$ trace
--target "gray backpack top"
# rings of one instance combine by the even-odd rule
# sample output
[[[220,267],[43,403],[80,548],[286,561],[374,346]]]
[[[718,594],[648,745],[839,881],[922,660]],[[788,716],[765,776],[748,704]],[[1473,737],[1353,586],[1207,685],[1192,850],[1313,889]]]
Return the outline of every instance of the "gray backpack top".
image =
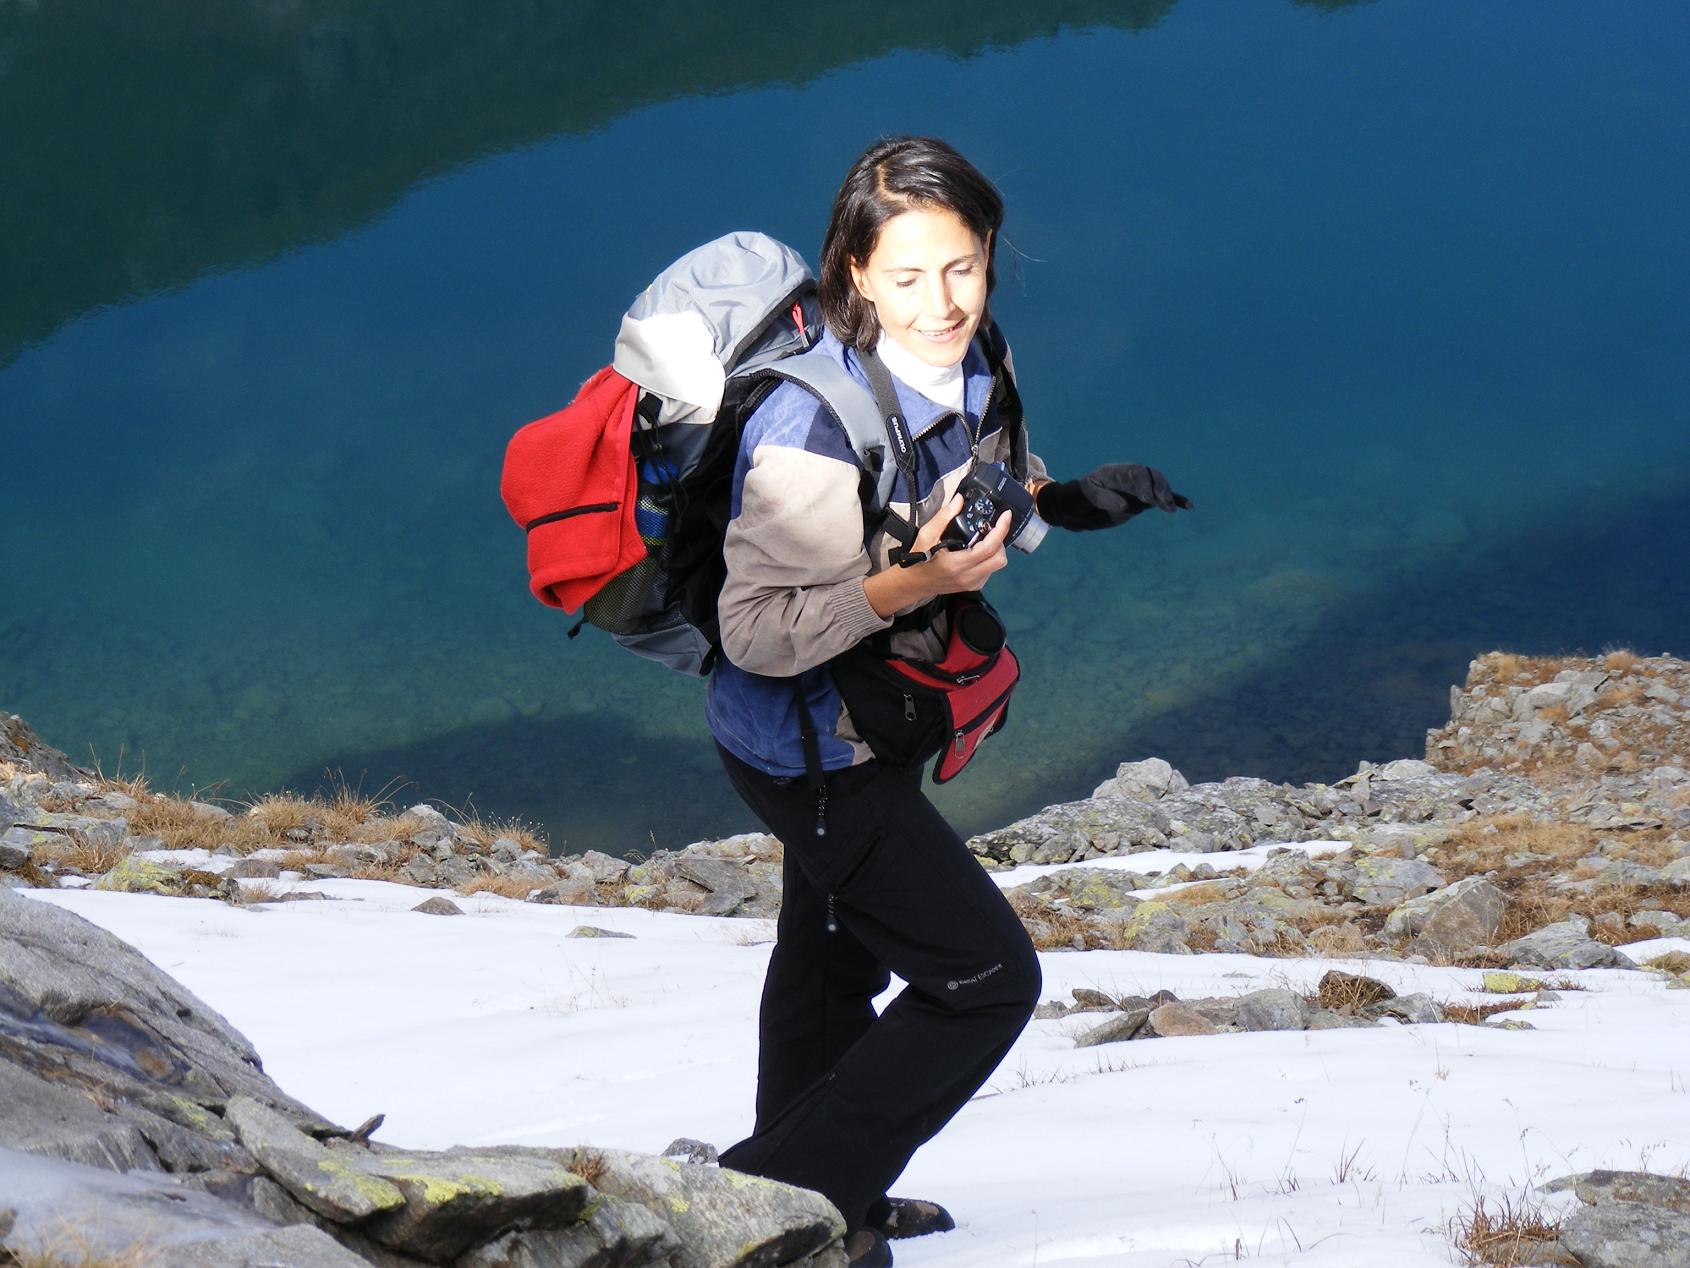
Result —
[[[729,513],[728,499],[742,422],[777,380],[791,381],[811,391],[844,429],[865,470],[874,476],[873,511],[886,506],[899,467],[888,459],[888,428],[874,397],[830,357],[806,354],[823,332],[813,275],[797,252],[758,232],[734,232],[698,247],[667,267],[633,303],[621,323],[611,368],[641,388],[633,426],[630,460],[638,464],[637,524],[647,557],[613,579],[585,602],[583,620],[608,631],[621,646],[682,673],[708,675],[719,649],[716,603],[725,574],[721,550]]]

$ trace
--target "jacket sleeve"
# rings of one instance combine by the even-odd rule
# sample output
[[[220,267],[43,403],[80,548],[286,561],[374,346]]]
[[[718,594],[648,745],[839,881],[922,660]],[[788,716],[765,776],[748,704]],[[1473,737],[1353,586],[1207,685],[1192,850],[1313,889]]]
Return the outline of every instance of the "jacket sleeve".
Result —
[[[891,622],[876,615],[864,592],[864,581],[872,566],[865,548],[857,466],[841,457],[777,443],[756,445],[739,491],[738,510],[728,525],[724,545],[727,576],[717,605],[723,649],[729,661],[748,672],[768,676],[792,676],[827,661]]]

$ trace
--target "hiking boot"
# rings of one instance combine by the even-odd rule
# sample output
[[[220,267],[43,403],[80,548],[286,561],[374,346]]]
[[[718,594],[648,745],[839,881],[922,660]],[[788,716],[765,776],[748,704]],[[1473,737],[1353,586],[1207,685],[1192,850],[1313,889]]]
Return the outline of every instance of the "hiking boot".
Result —
[[[893,1256],[887,1242],[878,1229],[864,1226],[848,1234],[843,1243],[849,1268],[892,1268]]]
[[[887,1239],[905,1239],[953,1230],[956,1226],[953,1217],[939,1204],[930,1201],[890,1197],[870,1208],[867,1225],[876,1229]]]

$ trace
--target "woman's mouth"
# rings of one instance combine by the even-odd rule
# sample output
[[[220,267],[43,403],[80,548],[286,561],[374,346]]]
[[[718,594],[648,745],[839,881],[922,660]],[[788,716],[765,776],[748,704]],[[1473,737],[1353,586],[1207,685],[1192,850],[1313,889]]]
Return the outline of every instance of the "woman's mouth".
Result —
[[[935,342],[945,342],[955,337],[965,323],[961,318],[958,321],[937,331],[921,330],[917,332],[925,339]]]

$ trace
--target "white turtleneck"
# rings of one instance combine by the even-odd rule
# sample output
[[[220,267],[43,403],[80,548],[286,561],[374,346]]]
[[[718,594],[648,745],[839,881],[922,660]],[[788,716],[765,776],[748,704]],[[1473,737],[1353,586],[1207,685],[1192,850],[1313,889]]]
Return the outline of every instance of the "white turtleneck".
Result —
[[[964,411],[965,378],[961,363],[942,367],[928,364],[887,336],[883,331],[877,345],[877,353],[892,375],[942,407],[959,412]]]

